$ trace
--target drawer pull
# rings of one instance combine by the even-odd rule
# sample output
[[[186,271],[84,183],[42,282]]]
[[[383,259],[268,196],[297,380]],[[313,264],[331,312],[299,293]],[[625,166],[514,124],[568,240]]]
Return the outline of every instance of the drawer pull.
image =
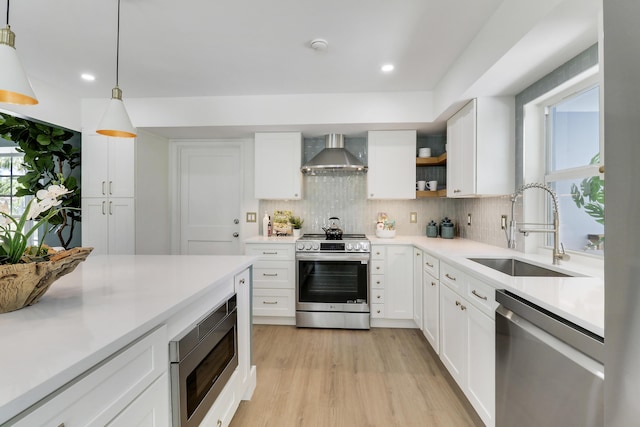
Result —
[[[276,252],[272,252],[265,251],[261,252],[264,254],[262,255],[276,255],[278,254],[277,250]]]
[[[279,303],[276,301],[263,301],[263,304],[271,305],[275,305]]]
[[[466,310],[466,306],[461,304],[460,307],[460,308],[462,311]]]
[[[459,306],[462,304],[460,302],[456,300],[455,304],[457,305],[455,306]]]
[[[221,427],[223,424],[222,420],[218,419],[216,426],[219,427]]]
[[[432,281],[431,284],[431,286],[436,286],[436,283]]]
[[[278,273],[263,273],[263,276],[268,277],[277,277],[278,275]]]
[[[486,301],[488,298],[486,296],[480,295],[480,294],[475,291],[477,290],[472,290],[472,294],[478,298]]]
[[[380,266],[376,266],[376,270],[380,270]]]
[[[381,295],[377,295],[377,299],[380,299],[381,297]]]
[[[378,284],[378,285],[382,283],[379,281],[377,281],[376,284]]]
[[[377,314],[380,314],[382,312],[379,310],[377,310]]]
[[[433,268],[434,266],[435,265],[428,263],[430,262],[425,262],[425,263],[429,268]]]
[[[451,276],[447,273],[446,275],[445,273],[445,277],[446,277],[451,280],[455,281],[457,280],[456,277]]]
[[[239,283],[241,284],[239,285],[244,285],[245,283],[245,279],[243,278],[244,279],[240,279]]]

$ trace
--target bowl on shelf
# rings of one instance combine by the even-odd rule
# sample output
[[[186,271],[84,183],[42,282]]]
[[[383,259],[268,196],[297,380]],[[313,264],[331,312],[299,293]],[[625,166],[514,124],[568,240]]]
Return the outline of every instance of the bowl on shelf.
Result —
[[[384,229],[382,230],[376,230],[376,237],[381,238],[391,238],[395,237],[396,233],[396,230],[390,230]]]

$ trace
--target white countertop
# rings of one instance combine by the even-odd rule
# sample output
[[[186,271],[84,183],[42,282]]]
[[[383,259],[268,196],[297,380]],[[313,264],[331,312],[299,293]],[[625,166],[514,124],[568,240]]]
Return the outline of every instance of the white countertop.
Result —
[[[175,256],[163,255],[109,256],[91,255],[73,272],[57,280],[39,302],[32,306],[13,312],[0,314],[0,336],[3,342],[0,357],[0,423],[9,419],[158,325],[214,288],[253,263],[255,256]]]
[[[384,239],[368,236],[372,244],[411,244],[479,279],[497,289],[505,289],[582,327],[600,336],[604,336],[604,283],[602,272],[577,262],[568,261],[559,266],[552,266],[550,256],[524,254],[514,250],[501,248],[465,239],[453,239],[431,238],[424,236],[397,236],[391,239]],[[470,257],[512,257],[565,273],[581,275],[577,277],[513,277],[466,259]]]
[[[600,336],[604,336],[604,289],[603,270],[572,260],[555,267],[551,263],[551,256],[533,255],[459,238],[453,239],[431,238],[424,236],[397,235],[393,238],[379,238],[374,235],[366,235],[372,244],[397,245],[413,245],[448,263],[472,275],[497,289],[506,289]],[[570,274],[575,274],[581,277],[512,277],[466,259],[469,257],[512,257],[545,267]],[[264,237],[258,236],[244,241],[248,243],[295,243],[294,237]]]

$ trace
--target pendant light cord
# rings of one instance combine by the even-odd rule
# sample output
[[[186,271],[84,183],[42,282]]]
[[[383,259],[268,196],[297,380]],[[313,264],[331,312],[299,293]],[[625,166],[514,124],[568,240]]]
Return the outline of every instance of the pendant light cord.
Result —
[[[7,27],[9,27],[9,14],[10,4],[10,0],[7,0],[7,8],[6,19]]]
[[[118,0],[117,17],[117,42],[116,63],[116,87],[119,87],[119,51],[120,29],[120,0]]]

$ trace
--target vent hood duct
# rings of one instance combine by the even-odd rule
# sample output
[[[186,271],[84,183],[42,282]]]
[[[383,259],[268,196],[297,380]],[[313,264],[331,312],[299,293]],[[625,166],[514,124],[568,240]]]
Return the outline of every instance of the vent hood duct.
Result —
[[[308,162],[302,166],[301,171],[305,174],[313,175],[319,173],[337,172],[366,173],[368,168],[356,157],[344,148],[344,135],[332,133],[325,136],[325,148]]]

